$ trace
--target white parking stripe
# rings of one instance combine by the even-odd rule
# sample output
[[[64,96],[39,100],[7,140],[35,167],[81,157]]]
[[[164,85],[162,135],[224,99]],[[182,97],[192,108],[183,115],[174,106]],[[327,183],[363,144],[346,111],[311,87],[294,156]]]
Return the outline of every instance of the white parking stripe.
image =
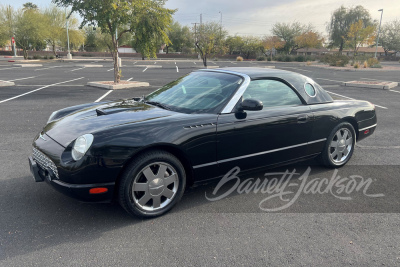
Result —
[[[388,90],[392,92],[400,93],[400,91],[392,90]]]
[[[301,69],[300,68],[288,67],[280,67],[282,68],[286,68],[298,70],[308,72],[313,72],[313,71]]]
[[[21,78],[19,79],[9,80],[9,82],[17,81],[22,80],[34,78],[39,77],[37,76],[33,76],[31,77]]]
[[[154,64],[158,63],[156,62],[155,60]]]
[[[129,81],[133,79],[134,78],[130,78],[126,81]]]
[[[176,66],[176,61],[175,64]]]
[[[6,70],[11,69],[20,68],[22,67],[9,67],[11,68],[6,68],[0,69],[1,70]]]
[[[18,98],[28,94],[30,94],[37,91],[53,86],[70,82],[78,80],[85,78],[83,77],[75,79],[71,80],[70,80],[63,82],[56,83],[48,85],[42,87],[28,92],[20,95],[18,95],[14,97],[0,101],[0,103],[2,103]]]
[[[352,100],[358,100],[356,99],[345,96],[335,93],[325,90],[327,92],[331,94],[339,96],[345,98]],[[379,105],[373,104],[377,107],[379,107],[384,109],[388,109],[389,108],[385,107]]]
[[[133,63],[134,64],[138,63],[137,62],[137,61]]]
[[[195,64],[196,66],[196,62],[192,62]]]
[[[148,68],[147,67],[142,71],[145,72]]]
[[[114,70],[114,68],[107,70],[108,72]]]
[[[61,66],[55,66],[46,68],[35,69],[35,71],[44,70],[51,69],[59,67],[63,67]]]
[[[81,67],[83,68],[80,68],[72,70],[70,71],[72,72],[83,69],[86,67]]]
[[[110,90],[101,97],[95,101],[93,102],[99,102],[100,101],[113,91],[114,90]]]
[[[176,66],[176,69],[178,73],[179,71],[178,66]]]
[[[323,80],[335,82],[343,83],[345,81],[341,81],[326,79],[320,78],[316,78],[314,79]]]

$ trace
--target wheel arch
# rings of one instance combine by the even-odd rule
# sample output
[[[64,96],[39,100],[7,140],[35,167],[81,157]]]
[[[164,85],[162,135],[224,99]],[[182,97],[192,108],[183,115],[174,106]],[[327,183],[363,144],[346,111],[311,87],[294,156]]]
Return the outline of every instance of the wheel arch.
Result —
[[[115,188],[118,188],[122,175],[133,160],[139,155],[146,152],[156,150],[160,150],[165,151],[173,155],[178,158],[178,159],[182,164],[185,170],[186,176],[186,186],[191,186],[194,182],[194,175],[192,165],[187,155],[178,147],[174,145],[165,143],[158,144],[154,144],[139,149],[132,155],[127,159],[122,168],[119,172],[116,181]],[[118,190],[114,190],[114,199],[117,195]]]
[[[353,127],[356,135],[356,140],[358,140],[359,134],[359,129],[358,124],[355,118],[353,117],[347,117],[343,118],[340,122],[340,123],[342,122],[346,122],[350,123]]]

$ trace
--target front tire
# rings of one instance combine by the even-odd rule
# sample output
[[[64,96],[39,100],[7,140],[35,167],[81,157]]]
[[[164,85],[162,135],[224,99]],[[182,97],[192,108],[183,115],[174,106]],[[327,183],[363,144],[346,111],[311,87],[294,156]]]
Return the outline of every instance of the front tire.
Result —
[[[335,168],[341,167],[345,165],[349,161],[352,156],[354,150],[356,138],[356,134],[353,127],[350,123],[344,122],[336,126],[332,131],[328,138],[324,149],[320,157],[322,162],[326,167]]]
[[[173,155],[164,151],[156,150],[146,152],[140,155],[132,162],[129,165],[123,174],[119,186],[119,203],[130,215],[148,218],[159,216],[169,211],[181,198],[184,192],[186,184],[186,176],[184,168],[180,161]]]

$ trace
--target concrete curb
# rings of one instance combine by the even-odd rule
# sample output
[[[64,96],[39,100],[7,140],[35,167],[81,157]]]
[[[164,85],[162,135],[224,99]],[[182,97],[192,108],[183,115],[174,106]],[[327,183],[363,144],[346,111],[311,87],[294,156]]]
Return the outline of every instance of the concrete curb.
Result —
[[[397,86],[398,86],[398,83],[394,82],[374,82],[376,83],[368,82],[368,83],[360,81],[351,81],[349,82],[344,82],[343,85],[347,87],[357,87],[368,88],[379,89],[388,90]]]
[[[94,87],[105,88],[111,90],[122,89],[126,89],[140,87],[146,87],[150,86],[148,82],[129,81],[129,84],[116,84],[118,85],[110,84],[103,84],[104,81],[101,81],[97,82],[88,82],[87,85],[90,86]]]
[[[13,82],[4,81],[0,80],[0,87],[10,86],[14,86],[16,84]]]
[[[14,64],[14,66],[19,67],[41,67],[44,65],[42,64]]]

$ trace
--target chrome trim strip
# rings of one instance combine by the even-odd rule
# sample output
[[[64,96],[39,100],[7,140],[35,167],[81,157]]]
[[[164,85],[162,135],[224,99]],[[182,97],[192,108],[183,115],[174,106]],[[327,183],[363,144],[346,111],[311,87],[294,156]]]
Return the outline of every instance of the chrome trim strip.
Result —
[[[218,72],[232,74],[242,77],[244,80],[239,88],[231,99],[224,108],[221,113],[222,114],[228,114],[232,112],[235,106],[243,94],[250,83],[251,79],[247,74],[231,71],[215,69],[203,69],[199,71],[201,71]]]
[[[193,166],[194,169],[209,166],[214,165],[219,163],[223,163],[240,159],[266,154],[280,151],[293,148],[311,144],[326,141],[327,139],[328,138],[325,138],[313,141],[312,141],[305,143],[295,145],[266,151],[237,157],[226,159],[214,162]]]
[[[377,126],[377,124],[361,129],[359,129],[359,131],[363,131]]]

